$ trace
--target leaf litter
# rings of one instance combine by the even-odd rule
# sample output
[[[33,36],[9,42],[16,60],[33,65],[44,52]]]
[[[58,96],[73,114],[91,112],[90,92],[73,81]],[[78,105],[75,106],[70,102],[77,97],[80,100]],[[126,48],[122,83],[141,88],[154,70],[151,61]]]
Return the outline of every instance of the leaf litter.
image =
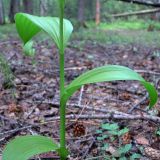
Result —
[[[56,46],[51,46],[48,40],[36,44],[36,48],[37,52],[34,60],[28,57],[23,56],[20,42],[11,39],[9,42],[0,44],[0,50],[7,60],[15,77],[11,88],[5,88],[1,83],[0,104],[0,147],[2,151],[5,144],[14,137],[19,135],[36,134],[46,135],[52,137],[58,141],[59,140],[58,129],[59,120],[49,120],[58,116],[59,110],[59,92],[58,83],[59,79],[58,56]],[[160,57],[155,56],[155,52],[160,52],[160,48],[154,47],[146,47],[139,45],[108,45],[106,46],[98,44],[96,45],[91,42],[86,42],[81,49],[69,45],[66,51],[65,75],[67,84],[76,77],[85,71],[95,67],[110,64],[118,64],[127,66],[140,72],[145,79],[154,83],[160,92],[160,62]],[[135,145],[144,146],[143,156],[152,159],[154,153],[158,154],[160,149],[160,137],[156,133],[160,124],[149,121],[139,120],[117,120],[112,117],[108,119],[87,119],[87,121],[79,118],[75,119],[67,119],[67,145],[71,152],[70,159],[86,159],[92,157],[97,157],[101,156],[100,142],[97,139],[97,134],[95,131],[99,128],[102,123],[116,123],[120,126],[125,126],[129,128],[129,131],[123,137],[119,137],[124,144],[133,143],[132,149],[137,153],[141,152]],[[121,82],[101,83],[84,86],[83,90],[79,90],[70,100],[67,109],[67,114],[80,115],[94,115],[99,114],[96,109],[102,110],[104,109],[113,110],[126,113],[135,105],[138,104],[131,112],[132,115],[137,114],[143,115],[149,113],[145,110],[148,103],[147,98],[139,104],[138,103],[146,94],[142,86],[135,82]],[[110,143],[110,148],[114,148],[118,143],[118,140],[111,142],[106,138],[104,143]],[[42,158],[56,158],[58,156],[52,153],[39,156]],[[154,114],[160,117],[160,102],[158,102],[155,109],[156,111]],[[93,108],[92,110],[87,110],[86,106],[89,106]],[[3,75],[0,75],[0,79],[3,79]],[[83,106],[81,108],[77,107],[79,105]],[[149,150],[146,155],[147,148]],[[77,45],[80,42],[76,41]]]

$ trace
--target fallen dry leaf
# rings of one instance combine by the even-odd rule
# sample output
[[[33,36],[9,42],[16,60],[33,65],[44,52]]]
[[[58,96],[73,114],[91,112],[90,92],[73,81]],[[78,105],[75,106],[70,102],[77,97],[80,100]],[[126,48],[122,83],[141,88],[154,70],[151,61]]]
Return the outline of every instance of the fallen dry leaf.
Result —
[[[128,132],[126,133],[122,136],[122,143],[125,144],[130,144],[131,140],[131,134]]]
[[[136,138],[135,136],[136,143],[140,145],[149,145],[149,142],[145,137],[141,136],[137,136]]]
[[[115,148],[113,146],[109,146],[106,150],[106,152],[107,152],[114,156],[115,157],[119,157],[119,155]]]

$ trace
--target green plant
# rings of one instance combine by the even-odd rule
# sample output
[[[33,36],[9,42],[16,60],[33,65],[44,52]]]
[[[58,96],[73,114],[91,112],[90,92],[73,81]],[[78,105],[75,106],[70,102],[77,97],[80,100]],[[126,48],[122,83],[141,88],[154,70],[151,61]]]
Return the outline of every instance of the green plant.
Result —
[[[129,132],[129,129],[126,127],[125,127],[122,129],[121,130],[117,123],[109,124],[111,123],[104,123],[106,124],[102,124],[100,129],[96,132],[101,135],[97,137],[97,140],[101,142],[103,146],[101,147],[102,153],[106,158],[108,156],[108,159],[115,159],[117,157],[121,160],[126,160],[126,156],[129,152],[131,150],[132,146],[131,144],[125,144],[124,146],[120,140],[122,136]],[[127,158],[129,157],[130,160],[133,160],[141,157],[141,155],[140,154],[132,153],[134,154],[130,154]],[[110,145],[109,143],[113,143],[113,141],[115,141],[118,140],[118,146],[117,146],[114,148],[110,147]],[[109,150],[111,155],[110,155],[106,155],[106,151]],[[106,141],[104,140],[108,140],[108,143]]]
[[[0,71],[3,75],[4,76],[4,80],[3,84],[4,88],[9,88],[13,86],[14,85],[13,82],[14,77],[9,65],[5,57],[1,54],[0,55]]]
[[[157,128],[156,132],[155,133],[159,138],[160,135],[160,128]]]
[[[157,93],[153,85],[147,82],[138,74],[132,70],[126,67],[115,65],[110,65],[96,68],[85,73],[80,76],[74,80],[67,86],[64,85],[65,81],[64,76],[64,51],[68,41],[73,29],[72,25],[69,20],[64,19],[64,12],[65,0],[59,0],[60,16],[59,18],[55,17],[39,17],[27,14],[21,13],[16,14],[15,18],[17,30],[20,36],[24,43],[24,46],[32,46],[27,44],[32,42],[30,41],[35,35],[41,31],[43,31],[48,34],[58,47],[59,51],[60,76],[60,144],[55,143],[50,139],[46,137],[40,136],[25,136],[19,137],[15,139],[8,144],[4,150],[2,158],[4,160],[26,160],[34,155],[50,151],[55,151],[59,153],[61,160],[65,160],[69,152],[66,147],[65,130],[65,122],[66,108],[66,104],[69,98],[83,85],[92,83],[108,81],[117,80],[137,80],[146,88],[149,93],[150,99],[150,107],[153,107],[157,100]],[[33,51],[33,48],[27,47],[27,50]]]

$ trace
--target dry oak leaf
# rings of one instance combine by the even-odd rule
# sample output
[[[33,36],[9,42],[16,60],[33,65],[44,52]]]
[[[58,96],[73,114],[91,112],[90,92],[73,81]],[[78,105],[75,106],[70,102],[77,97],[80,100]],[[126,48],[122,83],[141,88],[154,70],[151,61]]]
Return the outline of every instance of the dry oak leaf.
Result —
[[[145,147],[144,150],[145,155],[153,160],[160,160],[160,151],[152,148],[150,147]]]
[[[136,136],[135,139],[137,144],[142,145],[149,145],[149,143],[148,139],[144,138],[146,137],[140,136]]]
[[[130,132],[125,133],[122,137],[122,143],[125,144],[130,144],[131,142],[131,136]]]

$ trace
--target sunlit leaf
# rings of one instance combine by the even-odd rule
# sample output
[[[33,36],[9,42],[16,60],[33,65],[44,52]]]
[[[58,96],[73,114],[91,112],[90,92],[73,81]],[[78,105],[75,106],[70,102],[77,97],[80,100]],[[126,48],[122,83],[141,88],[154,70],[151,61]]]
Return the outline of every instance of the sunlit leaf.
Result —
[[[83,85],[92,83],[103,82],[119,80],[134,80],[138,81],[145,87],[149,94],[150,100],[150,107],[153,107],[154,105],[157,101],[158,97],[157,92],[154,86],[148,82],[145,81],[139,74],[132,70],[126,67],[115,65],[106,65],[108,66],[99,67],[95,69],[89,71],[83,74],[74,80],[66,87],[65,92],[62,98],[61,99],[61,103],[65,103],[73,93],[77,90]]]
[[[42,17],[34,16],[29,14],[23,13],[17,13],[15,17],[16,27],[19,34],[24,43],[25,44],[32,39],[35,35],[41,31],[43,31],[47,33],[54,41],[59,49],[60,47],[60,32],[59,28],[60,22],[58,17]],[[73,28],[73,27],[70,21],[65,19],[64,20],[64,47],[65,47],[72,32]]]
[[[23,137],[18,137],[11,141],[6,147],[3,153],[3,155],[2,160],[27,160],[32,157],[38,154],[39,154],[51,151],[56,151],[59,147],[55,142],[54,144],[53,140],[47,137],[41,136],[21,136]]]

